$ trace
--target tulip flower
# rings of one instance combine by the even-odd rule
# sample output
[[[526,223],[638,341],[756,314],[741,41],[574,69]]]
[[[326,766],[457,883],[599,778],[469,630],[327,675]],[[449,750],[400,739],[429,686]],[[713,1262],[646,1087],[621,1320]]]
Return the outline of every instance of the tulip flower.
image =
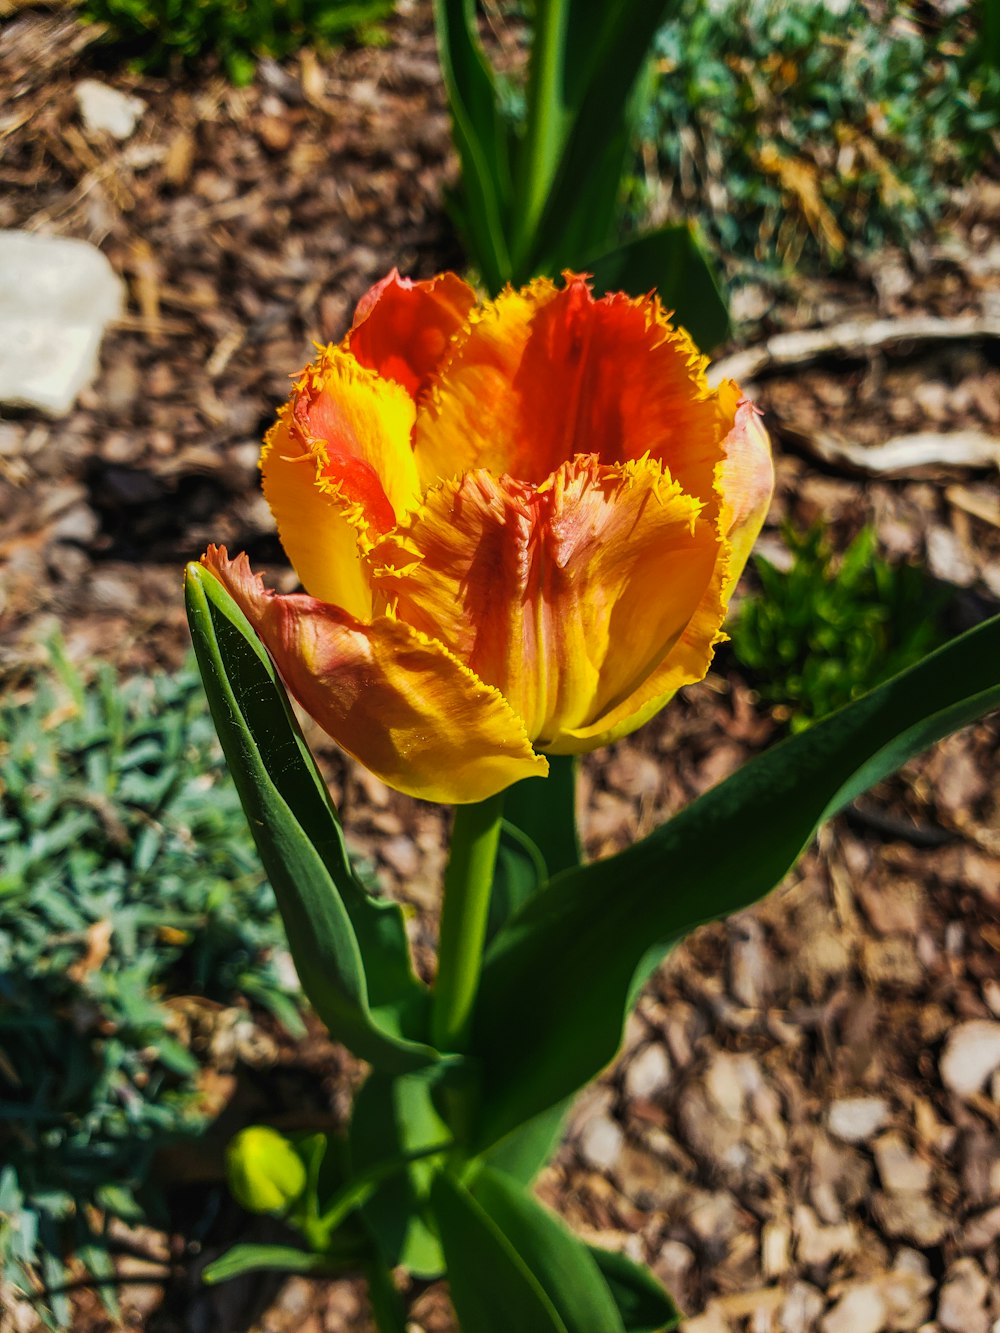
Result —
[[[546,754],[572,754],[595,748],[633,731],[709,668],[733,589],[765,516],[773,484],[770,447],[757,411],[731,381],[710,390],[702,357],[683,329],[672,326],[656,297],[593,296],[584,277],[567,274],[561,285],[542,278],[485,304],[453,273],[414,283],[392,273],[363,299],[343,343],[326,347],[303,373],[266,440],[261,461],[264,493],[305,593],[277,596],[251,571],[247,558],[211,546],[202,560],[239,604],[299,702],[339,744],[394,788],[435,802],[477,803],[524,777],[547,773]]]

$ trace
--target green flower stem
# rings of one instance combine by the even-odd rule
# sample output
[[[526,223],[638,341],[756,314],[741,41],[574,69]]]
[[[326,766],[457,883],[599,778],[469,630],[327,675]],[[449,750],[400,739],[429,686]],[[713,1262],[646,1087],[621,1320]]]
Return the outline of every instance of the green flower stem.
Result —
[[[438,974],[433,998],[432,1021],[432,1040],[439,1051],[464,1052],[469,1038],[479,979],[501,823],[503,799],[502,793],[479,803],[456,807],[449,862],[445,875],[440,934]]]

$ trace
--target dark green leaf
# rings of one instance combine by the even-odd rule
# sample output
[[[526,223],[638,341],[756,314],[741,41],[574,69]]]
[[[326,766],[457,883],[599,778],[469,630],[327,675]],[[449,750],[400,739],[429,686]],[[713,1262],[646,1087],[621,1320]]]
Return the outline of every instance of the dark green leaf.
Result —
[[[487,1151],[483,1159],[487,1164],[522,1185],[529,1185],[551,1156],[562,1134],[563,1124],[573,1098],[569,1098],[542,1112],[507,1135]]]
[[[561,1221],[516,1184],[498,1172],[484,1168],[476,1176],[471,1187],[472,1197],[483,1209],[539,1283],[570,1333],[626,1333],[618,1309],[592,1253]]]
[[[708,258],[690,226],[682,223],[663,227],[630,240],[586,265],[594,276],[595,292],[624,291],[636,297],[655,289],[666,307],[675,311],[677,322],[686,328],[702,351],[708,352],[725,340],[729,331],[728,310]]]
[[[467,232],[473,258],[487,287],[495,293],[512,277],[508,246],[508,211],[510,190],[509,133],[499,113],[493,75],[477,38],[474,0],[434,0],[438,53],[452,117],[454,138],[462,164],[460,221]]]
[[[395,1079],[372,1073],[355,1098],[349,1134],[351,1179],[381,1178],[381,1166],[434,1147],[450,1139],[450,1132],[434,1106],[432,1079],[419,1074]],[[390,1268],[401,1264],[418,1276],[432,1278],[441,1275],[443,1263],[440,1247],[424,1216],[431,1179],[435,1169],[431,1160],[418,1160],[380,1182],[377,1189],[363,1202],[361,1212],[383,1260]]]
[[[504,818],[524,833],[538,849],[550,876],[580,864],[580,854],[576,816],[576,793],[578,761],[575,756],[549,756],[550,773],[543,783],[534,778],[525,779],[509,788],[504,797]]]
[[[544,212],[516,255],[515,280],[524,280],[538,272],[558,273],[564,267],[583,269],[589,257],[607,247],[614,239],[620,212],[622,180],[631,152],[641,79],[649,57],[653,37],[668,7],[665,0],[619,0],[613,5],[601,0],[559,0],[559,8],[565,10],[565,46],[560,55],[561,68],[555,107],[539,107],[539,116],[555,115],[557,106],[564,110],[564,130],[557,168],[551,173]],[[544,128],[528,124],[526,140]]]
[[[589,1247],[614,1299],[627,1333],[668,1333],[679,1325],[682,1315],[666,1291],[649,1271],[632,1262],[626,1255],[593,1247]]]
[[[525,904],[548,878],[545,864],[537,845],[518,828],[505,819],[502,826],[490,902],[487,940],[491,939],[503,923]]]
[[[537,1280],[499,1228],[463,1186],[451,1176],[441,1173],[433,1181],[431,1199],[447,1264],[451,1297],[463,1333],[512,1333],[513,1329],[534,1333],[571,1333]]]
[[[559,876],[500,931],[486,956],[478,1007],[473,1051],[481,1056],[485,1075],[478,1143],[483,1149],[562,1099],[593,1077],[616,1053],[627,1008],[641,983],[669,947],[700,923],[745,908],[775,887],[793,865],[819,824],[920,750],[1000,705],[1000,616],[948,644],[920,664],[754,760],[644,840],[614,857]]]

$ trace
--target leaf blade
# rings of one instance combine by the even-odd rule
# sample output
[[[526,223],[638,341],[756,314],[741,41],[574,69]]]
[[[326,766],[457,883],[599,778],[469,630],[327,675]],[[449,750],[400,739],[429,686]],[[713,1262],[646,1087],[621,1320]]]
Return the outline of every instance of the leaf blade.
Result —
[[[190,565],[185,579],[188,616],[198,662],[223,749],[279,906],[302,986],[316,1010],[334,1033],[360,1055],[378,1065],[402,1071],[431,1064],[439,1057],[428,1044],[402,1035],[408,1019],[426,999],[410,969],[401,921],[396,925],[386,911],[366,897],[354,878],[335,811],[272,664],[241,612],[216,579],[198,565]],[[378,977],[380,1006],[372,1008],[366,961]]]
[[[845,708],[765,752],[641,842],[617,856],[559,876],[499,931],[485,959],[473,1046],[484,1062],[484,1084],[478,1146],[485,1149],[589,1080],[612,1058],[619,1043],[626,1005],[665,951],[697,924],[749,905],[775,886],[790,869],[820,823],[918,751],[1000,705],[1000,617],[993,618]],[[524,977],[533,978],[527,994]]]

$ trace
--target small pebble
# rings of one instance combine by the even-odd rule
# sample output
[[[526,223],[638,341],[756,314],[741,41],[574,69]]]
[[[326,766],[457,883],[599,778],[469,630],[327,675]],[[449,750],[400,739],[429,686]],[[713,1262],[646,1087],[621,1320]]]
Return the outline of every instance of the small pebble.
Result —
[[[885,1099],[874,1097],[860,1097],[836,1100],[829,1106],[827,1124],[831,1133],[848,1143],[860,1143],[869,1139],[887,1122],[889,1115],[889,1107]]]

